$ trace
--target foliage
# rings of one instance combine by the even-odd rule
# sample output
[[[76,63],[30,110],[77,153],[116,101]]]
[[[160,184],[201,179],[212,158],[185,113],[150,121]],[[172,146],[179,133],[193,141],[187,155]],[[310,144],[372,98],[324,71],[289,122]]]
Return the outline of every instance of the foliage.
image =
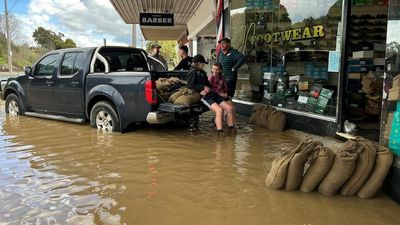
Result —
[[[178,59],[177,52],[177,48],[176,50],[177,45],[176,41],[148,41],[146,44],[146,49],[150,54],[151,52],[151,47],[153,44],[157,44],[161,46],[161,47],[160,51],[162,56],[165,58],[168,63],[168,65],[169,69],[173,69],[177,63]]]
[[[76,47],[76,46],[75,42],[71,39],[67,39],[66,41],[63,40],[64,34],[60,32],[57,35],[54,31],[48,30],[42,27],[38,27],[33,33],[32,37],[33,37],[35,42],[40,46],[45,49],[50,49],[48,50],[54,49],[71,48]]]
[[[39,50],[41,49],[35,48],[30,47],[26,44],[22,45],[12,45],[13,57],[13,65],[18,67],[18,70],[22,71],[23,66],[31,66],[39,57],[45,53],[46,52]],[[1,71],[3,67],[8,68],[7,47],[7,43],[4,34],[3,35],[0,31],[0,71]]]

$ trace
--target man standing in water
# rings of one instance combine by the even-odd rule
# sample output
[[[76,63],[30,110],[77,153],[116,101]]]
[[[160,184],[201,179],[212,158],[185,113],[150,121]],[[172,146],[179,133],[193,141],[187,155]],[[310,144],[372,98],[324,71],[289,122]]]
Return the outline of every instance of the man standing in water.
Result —
[[[235,49],[231,47],[231,43],[230,39],[225,37],[217,42],[222,45],[221,46],[221,50],[217,57],[217,61],[222,65],[222,73],[227,85],[227,95],[232,98],[234,96],[236,87],[237,79],[237,72],[240,67],[244,64],[245,60],[245,56]]]
[[[157,44],[153,44],[151,47],[151,52],[150,56],[151,56],[155,58],[158,60],[165,66],[166,70],[168,70],[168,65],[166,61],[162,55],[160,54],[160,50],[161,46]]]

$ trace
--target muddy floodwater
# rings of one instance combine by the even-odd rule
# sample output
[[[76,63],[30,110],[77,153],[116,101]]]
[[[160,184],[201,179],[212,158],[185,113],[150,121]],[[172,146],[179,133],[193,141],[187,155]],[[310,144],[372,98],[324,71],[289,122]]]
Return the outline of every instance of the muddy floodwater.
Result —
[[[210,115],[202,116],[200,132],[190,133],[185,127],[148,126],[123,134],[116,133],[106,134],[99,133],[87,124],[74,124],[27,117],[8,117],[4,112],[4,102],[0,102],[0,224],[116,224],[155,225],[159,224],[218,225],[252,225],[265,224],[278,225],[282,224],[305,225],[340,224],[381,225],[400,224],[400,207],[382,193],[370,200],[364,200],[353,197],[325,197],[317,193],[274,191],[265,188],[264,179],[274,158],[284,145],[298,143],[300,139],[298,132],[290,131],[283,133],[271,132],[245,124],[245,118],[241,118],[242,129],[235,134],[228,134],[222,137],[216,136],[210,125]]]

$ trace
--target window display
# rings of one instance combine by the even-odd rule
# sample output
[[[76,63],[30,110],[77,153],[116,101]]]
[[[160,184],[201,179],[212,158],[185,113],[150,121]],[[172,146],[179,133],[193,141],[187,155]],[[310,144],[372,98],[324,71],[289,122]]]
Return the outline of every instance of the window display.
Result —
[[[237,88],[235,98],[246,101],[267,103],[278,107],[335,117],[336,112],[339,70],[327,70],[334,65],[339,65],[338,58],[329,57],[340,50],[342,22],[341,24],[342,1],[330,0],[277,0],[257,2],[248,0],[245,1],[232,1],[231,20],[231,34],[232,46],[245,54],[247,67],[243,66],[239,72]]]

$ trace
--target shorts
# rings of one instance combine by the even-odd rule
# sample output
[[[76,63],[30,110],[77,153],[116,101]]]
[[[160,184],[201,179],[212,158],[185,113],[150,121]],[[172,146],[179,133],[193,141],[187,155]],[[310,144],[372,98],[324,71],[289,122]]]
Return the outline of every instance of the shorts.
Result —
[[[208,107],[211,107],[212,104],[217,103],[218,105],[224,101],[224,99],[218,94],[214,92],[211,92],[201,98],[201,102]]]
[[[227,94],[229,97],[233,97],[235,93],[237,80],[226,80],[227,90],[228,88],[227,93]]]

